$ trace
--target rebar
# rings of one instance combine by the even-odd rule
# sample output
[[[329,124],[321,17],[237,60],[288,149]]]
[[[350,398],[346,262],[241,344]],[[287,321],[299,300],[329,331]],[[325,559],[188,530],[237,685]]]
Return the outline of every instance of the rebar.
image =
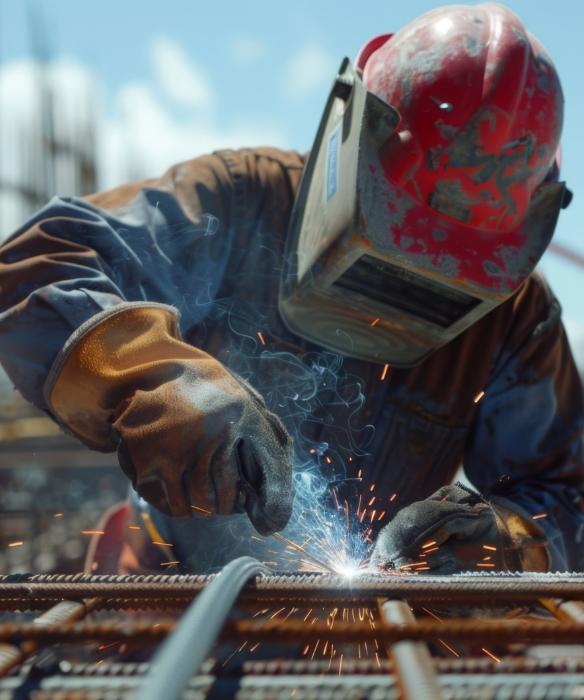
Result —
[[[432,576],[415,574],[365,575],[350,578],[321,574],[285,574],[267,575],[242,591],[241,601],[255,603],[272,600],[290,601],[332,604],[336,602],[361,603],[379,598],[406,599],[411,602],[439,602],[447,604],[476,602],[491,604],[495,601],[531,601],[541,597],[584,601],[584,575],[580,573],[540,574],[513,574],[480,572],[443,576]],[[115,576],[57,575],[31,575],[18,578],[0,576],[0,599],[4,604],[31,606],[37,600],[42,601],[66,599],[75,600],[92,597],[120,600],[125,599],[171,601],[190,600],[212,582],[215,576],[164,575]]]
[[[13,576],[0,578],[0,609],[12,611],[39,610],[59,604],[43,614],[44,624],[33,623],[20,613],[0,623],[0,656],[13,654],[9,665],[20,670],[0,680],[0,700],[29,693],[27,668],[40,664],[35,677],[34,700],[130,698],[177,698],[178,688],[187,686],[182,698],[233,697],[243,700],[289,699],[306,700],[323,695],[333,699],[424,697],[479,698],[528,698],[537,690],[539,697],[553,700],[572,696],[584,683],[584,634],[584,574],[509,574],[469,573],[443,577],[414,574],[366,575],[350,578],[327,574],[271,574],[246,582],[255,573],[245,573],[234,583],[229,565],[217,576],[148,575],[140,576]],[[569,644],[543,659],[524,656],[527,643]],[[47,664],[43,653],[22,664],[29,652],[56,642],[68,645],[48,655],[58,663]],[[128,663],[123,647],[147,660],[166,638],[166,652],[151,663]],[[85,611],[82,602],[90,598],[92,612],[110,610],[77,621],[58,612]],[[97,657],[98,664],[57,662],[67,648],[76,650],[71,658],[80,661]],[[285,659],[259,660],[262,649],[273,650],[276,643]],[[218,662],[197,669],[200,659],[214,652]],[[423,619],[414,619],[407,606],[424,611]],[[421,680],[431,678],[435,685],[420,691]],[[437,658],[445,648],[457,658]],[[353,644],[360,645],[359,658],[353,658]],[[422,642],[429,644],[424,655],[419,656]],[[214,589],[218,590],[219,599],[208,599]],[[105,642],[113,648],[101,654]],[[101,643],[96,650],[89,642]]]
[[[49,628],[78,620],[86,615],[95,605],[95,599],[89,599],[83,602],[61,601],[40,615],[30,624],[35,625],[40,629]],[[38,642],[27,635],[21,645],[0,644],[0,677],[4,676],[38,650]]]
[[[510,640],[537,643],[564,643],[581,644],[584,640],[584,624],[547,621],[486,620],[450,619],[439,622],[424,620],[400,626],[379,622],[373,627],[366,623],[337,622],[332,629],[325,623],[306,624],[301,620],[290,619],[285,622],[274,620],[263,622],[244,620],[231,621],[225,625],[220,638],[225,641],[240,641],[248,639],[261,642],[272,641],[277,638],[283,642],[307,643],[319,638],[328,639],[337,643],[370,641],[377,637],[391,643],[404,640],[427,641],[448,638],[465,641],[484,642],[506,642]],[[0,641],[21,640],[28,639],[46,643],[54,643],[92,641],[106,642],[115,640],[153,643],[162,639],[175,629],[177,623],[173,620],[156,618],[148,620],[120,620],[63,624],[55,627],[39,627],[33,623],[0,623]]]
[[[430,654],[427,647],[421,642],[416,642],[408,640],[395,643],[389,647],[390,656],[393,661],[402,695],[404,700],[439,700],[443,697],[438,683]],[[397,626],[415,625],[416,620],[407,603],[400,601],[385,601],[380,607],[383,618],[388,625]]]

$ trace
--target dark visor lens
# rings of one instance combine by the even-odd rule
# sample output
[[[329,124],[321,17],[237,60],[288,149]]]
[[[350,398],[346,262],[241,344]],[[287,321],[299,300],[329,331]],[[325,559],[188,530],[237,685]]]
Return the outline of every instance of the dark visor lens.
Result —
[[[465,293],[445,286],[369,255],[363,255],[335,281],[334,285],[358,294],[392,308],[400,310],[445,328],[450,326],[481,303],[480,300]]]

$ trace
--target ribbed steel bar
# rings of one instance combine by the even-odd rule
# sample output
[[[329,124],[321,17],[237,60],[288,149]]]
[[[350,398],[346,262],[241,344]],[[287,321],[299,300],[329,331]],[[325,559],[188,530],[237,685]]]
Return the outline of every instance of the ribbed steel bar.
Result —
[[[441,700],[442,695],[428,648],[423,642],[406,640],[389,645],[388,651],[393,662],[403,700]],[[403,601],[385,601],[380,604],[380,611],[385,622],[390,626],[397,626],[416,625],[416,620],[408,605]]]
[[[391,677],[352,677],[330,678],[316,676],[299,681],[293,678],[275,680],[267,678],[255,683],[246,678],[207,688],[201,683],[193,684],[184,695],[185,700],[204,700],[208,698],[220,698],[235,697],[239,700],[265,700],[286,699],[313,700],[317,698],[326,698],[334,700],[399,700],[398,689]],[[567,675],[556,678],[537,676],[532,679],[522,678],[506,678],[496,679],[482,675],[475,678],[447,678],[441,684],[447,697],[459,700],[495,699],[516,700],[560,700],[581,698],[581,678]],[[105,683],[101,686],[84,687],[74,683],[68,688],[52,687],[44,681],[34,693],[34,700],[139,700],[134,683],[117,679],[111,683]],[[18,689],[18,683],[12,683],[8,692],[0,697],[7,700],[18,696],[11,691]]]
[[[544,659],[520,657],[508,657],[497,662],[485,656],[480,658],[475,657],[457,658],[433,658],[433,664],[438,674],[545,674],[574,673],[584,674],[584,658],[555,658]],[[300,676],[308,674],[324,675],[322,674],[338,675],[338,669],[324,659],[271,659],[267,660],[245,660],[242,668],[244,675],[289,675]],[[344,658],[343,672],[349,674],[387,674],[393,672],[393,665],[389,659],[363,658]]]
[[[543,606],[547,608],[558,620],[571,622],[584,623],[584,603],[580,601],[567,601],[546,599],[542,599],[541,602]]]
[[[320,603],[374,601],[379,597],[406,599],[411,602],[473,603],[480,602],[491,604],[495,601],[531,601],[541,597],[584,601],[584,574],[505,574],[473,573],[448,576],[398,575],[365,575],[348,579],[344,577],[325,574],[301,574],[270,575],[245,588],[241,597],[244,602],[259,602],[277,598],[283,602],[305,600],[311,604]],[[19,603],[29,610],[36,600],[62,599],[77,600],[90,597],[116,599],[171,600],[190,599],[201,592],[215,577],[168,575],[140,576],[39,576],[27,576],[19,580],[9,577],[0,577],[0,600],[16,609]]]
[[[104,611],[125,610],[142,611],[173,612],[184,612],[185,608],[189,606],[195,596],[191,594],[176,598],[138,597],[124,597],[120,598],[103,596],[96,599],[96,605],[95,610]],[[54,606],[59,597],[46,598],[10,598],[6,599],[0,598],[0,612],[18,612],[48,610]]]
[[[336,622],[332,629],[325,623],[317,623],[307,626],[302,620],[290,619],[283,624],[274,619],[263,622],[244,620],[231,622],[224,628],[223,639],[242,640],[247,639],[264,642],[276,639],[306,643],[318,638],[329,639],[338,643],[344,641],[360,642],[370,640],[375,637],[391,643],[407,639],[425,641],[447,638],[477,642],[497,642],[508,643],[511,638],[515,642],[583,643],[584,637],[584,624],[576,623],[560,623],[552,621],[506,619],[502,620],[472,619],[455,619],[449,618],[439,622],[434,620],[420,620],[413,624],[406,624],[399,626],[389,625],[382,621],[376,621],[374,630],[368,623]]]
[[[318,638],[329,639],[338,643],[369,641],[378,636],[391,643],[407,639],[425,641],[448,637],[457,640],[506,643],[511,639],[516,642],[582,643],[584,639],[584,624],[547,621],[447,619],[441,622],[422,620],[414,624],[406,624],[400,627],[378,622],[373,630],[369,624],[337,622],[332,629],[325,623],[306,624],[301,620],[290,620],[285,621],[271,620],[264,622],[244,620],[231,621],[225,625],[221,638],[230,641],[241,641],[246,639],[263,642],[273,642],[277,639],[284,642],[306,643]],[[175,620],[155,618],[148,620],[124,620],[72,623],[49,627],[41,627],[32,623],[0,623],[0,641],[28,639],[54,643],[86,641],[132,641],[155,642],[162,639],[176,628]]]
[[[61,601],[48,610],[37,617],[31,624],[41,628],[50,628],[67,623],[71,623],[84,617],[95,605],[95,599],[89,599],[83,602],[69,601]],[[3,677],[37,651],[39,646],[39,640],[26,637],[20,645],[8,644],[0,644],[0,677]]]
[[[432,660],[437,673],[441,675],[488,675],[523,674],[527,675],[540,674],[584,674],[584,658],[557,658],[543,659],[519,657],[508,657],[497,663],[486,656],[479,658],[475,657],[461,658],[437,658]],[[327,675],[338,676],[338,666],[332,666],[327,659],[299,659],[280,658],[270,659],[246,660],[238,671],[238,676],[242,670],[244,676],[255,675],[277,677],[283,675],[292,675],[299,678],[306,675]],[[124,662],[106,660],[98,664],[94,661],[85,663],[62,663],[59,670],[59,677],[113,677],[127,678],[144,676],[149,670],[149,663]],[[344,657],[343,674],[350,675],[386,675],[393,672],[393,666],[390,660],[370,658],[361,659]],[[224,669],[221,665],[204,664],[201,673],[207,675],[219,672],[228,673],[230,669]]]
[[[245,584],[252,578],[268,573],[268,569],[260,562],[250,557],[242,557],[229,563],[195,600],[152,660],[151,668],[140,690],[139,697],[143,700],[179,700],[191,677],[198,672],[203,662],[209,654],[223,626],[231,614],[233,606]]]

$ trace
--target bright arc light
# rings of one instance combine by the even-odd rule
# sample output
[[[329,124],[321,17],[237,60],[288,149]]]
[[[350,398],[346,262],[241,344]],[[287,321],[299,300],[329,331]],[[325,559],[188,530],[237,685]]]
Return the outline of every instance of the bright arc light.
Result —
[[[351,578],[355,576],[360,572],[358,566],[353,564],[340,564],[336,565],[332,565],[336,573],[347,578]]]

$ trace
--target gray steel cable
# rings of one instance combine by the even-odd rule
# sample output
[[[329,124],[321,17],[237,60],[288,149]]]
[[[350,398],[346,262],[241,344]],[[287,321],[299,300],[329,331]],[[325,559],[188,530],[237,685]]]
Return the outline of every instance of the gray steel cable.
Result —
[[[145,678],[138,696],[142,700],[178,700],[192,677],[198,672],[203,662],[210,652],[241,590],[249,579],[256,576],[269,573],[269,569],[255,559],[248,557],[241,557],[228,564],[187,609],[174,631],[162,645],[154,657],[149,671]]]

